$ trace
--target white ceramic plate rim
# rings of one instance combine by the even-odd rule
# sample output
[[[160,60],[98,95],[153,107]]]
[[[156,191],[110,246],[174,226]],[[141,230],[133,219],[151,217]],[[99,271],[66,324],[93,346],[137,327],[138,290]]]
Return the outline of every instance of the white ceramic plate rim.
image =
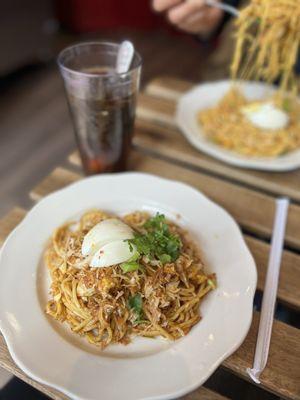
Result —
[[[271,171],[288,171],[296,169],[300,167],[300,149],[272,159],[264,158],[248,158],[222,148],[207,140],[203,132],[196,119],[196,115],[197,111],[206,109],[215,105],[225,95],[233,81],[227,80],[220,80],[222,81],[210,82],[202,84],[196,86],[181,96],[178,102],[175,117],[176,123],[189,142],[197,149],[215,158],[232,165],[244,168]],[[240,83],[240,87],[246,97],[255,100],[260,100],[273,93],[277,87],[259,82],[244,81]]]
[[[167,392],[160,393],[159,387],[157,393],[143,396],[141,390],[135,394],[129,393],[126,398],[126,388],[122,387],[123,398],[155,400],[177,398],[195,389],[205,381],[219,365],[222,361],[235,351],[243,341],[249,329],[252,319],[252,302],[256,287],[257,275],[254,261],[246,246],[239,229],[232,217],[225,211],[196,190],[183,183],[169,180],[146,174],[134,173],[124,173],[102,176],[92,177],[79,181],[44,198],[27,214],[23,220],[8,237],[3,246],[0,256],[0,305],[5,303],[3,296],[7,296],[10,291],[6,290],[6,285],[1,277],[5,272],[5,263],[7,256],[14,257],[11,245],[30,225],[33,219],[41,212],[45,212],[51,202],[61,202],[67,194],[75,193],[88,184],[96,183],[97,181],[112,180],[116,183],[125,180],[135,182],[143,180],[151,185],[162,185],[168,188],[179,189],[198,197],[199,201],[204,203],[215,212],[225,218],[232,229],[232,233],[236,236],[247,261],[245,267],[245,273],[249,274],[249,284],[245,298],[245,303],[242,310],[243,317],[238,330],[233,333],[228,343],[217,351],[213,361],[197,378],[193,377],[188,384],[172,389],[172,382]],[[5,308],[0,307],[0,329],[5,339],[10,353],[15,362],[28,376],[37,381],[59,390],[74,399],[82,400],[88,398],[97,398],[96,396],[86,397],[70,388],[66,382],[61,383],[53,371],[46,370],[40,366],[35,365],[34,358],[26,358],[22,352],[22,348],[32,344],[28,335],[21,336],[21,348],[19,341],[17,324],[14,328],[14,323],[18,323],[18,318],[14,321],[8,321]],[[50,339],[54,335],[48,331]],[[20,327],[26,331],[25,325]],[[60,363],[65,362],[61,358]],[[83,387],[85,383],[83,379],[82,383]],[[117,398],[112,396],[111,400]]]

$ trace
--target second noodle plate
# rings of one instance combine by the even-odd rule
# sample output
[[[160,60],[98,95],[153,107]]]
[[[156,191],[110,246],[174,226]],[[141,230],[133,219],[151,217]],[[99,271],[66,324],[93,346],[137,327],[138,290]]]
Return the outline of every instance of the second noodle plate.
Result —
[[[209,108],[215,107],[224,96],[232,88],[232,81],[228,80],[221,80],[223,81],[210,82],[199,85],[182,95],[178,102],[175,119],[178,126],[188,141],[197,149],[219,160],[237,167],[270,171],[287,171],[296,169],[300,167],[300,149],[292,151],[277,157],[272,158],[252,157],[247,157],[221,147],[208,140],[203,131],[203,127],[199,123],[197,119],[198,112]],[[241,81],[239,85],[239,89],[244,96],[249,100],[254,101],[259,101],[272,96],[276,92],[276,87],[265,83],[255,82]]]

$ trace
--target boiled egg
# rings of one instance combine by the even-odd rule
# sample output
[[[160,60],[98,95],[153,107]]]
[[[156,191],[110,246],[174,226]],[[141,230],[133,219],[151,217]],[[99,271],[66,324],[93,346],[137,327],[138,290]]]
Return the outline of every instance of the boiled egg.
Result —
[[[248,105],[241,108],[241,111],[246,118],[255,126],[262,129],[267,130],[277,130],[285,128],[289,122],[289,116],[284,111],[277,107],[271,102],[266,103],[252,103]]]
[[[89,256],[89,264],[91,267],[98,268],[106,267],[128,261],[137,254],[135,246],[129,246],[129,243],[125,240],[133,238],[134,234],[133,230],[128,225],[117,219],[112,218],[100,222],[93,227],[85,236],[82,245],[81,251],[83,256]]]
[[[93,255],[100,247],[112,242],[119,240],[124,240],[129,239],[133,237],[133,231],[128,225],[117,219],[111,218],[102,221],[94,226],[85,236],[82,245],[81,251],[83,256]]]
[[[99,268],[106,267],[125,262],[131,259],[136,254],[136,250],[135,246],[129,246],[129,243],[123,240],[118,240],[109,243],[101,247],[94,255],[90,263],[91,267]]]

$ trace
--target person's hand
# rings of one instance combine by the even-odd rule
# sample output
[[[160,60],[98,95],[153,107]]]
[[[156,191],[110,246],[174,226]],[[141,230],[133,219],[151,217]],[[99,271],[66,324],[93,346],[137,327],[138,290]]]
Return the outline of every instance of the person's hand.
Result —
[[[204,0],[153,0],[153,7],[155,11],[165,13],[169,21],[178,28],[186,32],[201,35],[208,35],[217,28],[218,24],[221,22],[223,15],[223,11],[206,5]]]

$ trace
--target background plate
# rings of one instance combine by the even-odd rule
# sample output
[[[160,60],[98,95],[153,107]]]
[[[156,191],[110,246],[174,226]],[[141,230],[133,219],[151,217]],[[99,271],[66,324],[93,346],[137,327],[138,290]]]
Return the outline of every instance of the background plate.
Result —
[[[226,163],[240,167],[253,169],[273,171],[286,171],[296,169],[300,167],[300,149],[272,159],[268,158],[249,158],[227,150],[207,140],[203,132],[201,127],[198,123],[196,117],[197,112],[215,106],[224,96],[230,88],[232,81],[228,80],[220,81],[202,84],[195,87],[183,95],[178,102],[176,113],[176,122],[179,127],[189,142],[196,148],[201,151]],[[273,86],[258,82],[241,82],[240,89],[249,100],[261,100],[273,94],[276,88]]]

